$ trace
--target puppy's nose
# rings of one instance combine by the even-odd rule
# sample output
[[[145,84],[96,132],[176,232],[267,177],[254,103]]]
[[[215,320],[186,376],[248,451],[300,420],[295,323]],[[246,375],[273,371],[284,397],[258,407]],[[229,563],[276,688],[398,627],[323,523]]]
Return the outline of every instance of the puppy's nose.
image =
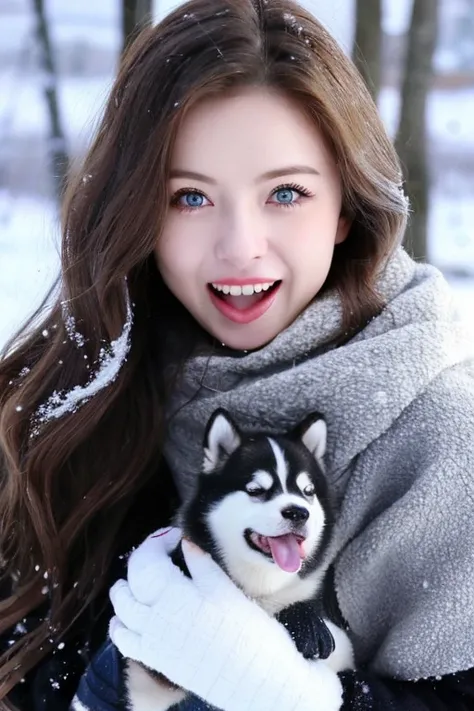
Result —
[[[306,521],[309,517],[309,511],[304,507],[299,506],[295,505],[290,505],[281,511],[282,516],[286,519],[290,520],[296,523],[302,523]]]

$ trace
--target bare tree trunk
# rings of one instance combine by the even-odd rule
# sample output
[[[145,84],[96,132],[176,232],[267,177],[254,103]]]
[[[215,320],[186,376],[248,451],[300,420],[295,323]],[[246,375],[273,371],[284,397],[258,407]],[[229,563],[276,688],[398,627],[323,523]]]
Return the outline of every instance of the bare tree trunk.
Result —
[[[50,39],[49,29],[45,13],[43,0],[33,0],[33,5],[37,26],[36,30],[40,52],[40,60],[43,73],[43,90],[48,110],[50,126],[50,133],[48,145],[48,152],[50,161],[55,193],[59,203],[61,200],[67,176],[69,163],[64,132],[61,122],[57,94],[57,75],[52,47]]]
[[[381,81],[382,23],[382,0],[357,0],[356,7],[356,24],[353,51],[353,60],[361,73],[375,101],[377,101],[380,89]]]
[[[427,155],[426,109],[427,98],[434,74],[433,60],[438,30],[439,0],[413,0],[413,7],[407,47],[402,90],[400,118],[395,144],[404,169],[407,191],[411,203],[412,213],[405,240],[407,247],[415,259],[426,260],[428,256],[427,224],[430,182]]]
[[[142,28],[151,21],[152,13],[152,0],[122,0],[122,51],[124,51],[134,38],[138,29]]]

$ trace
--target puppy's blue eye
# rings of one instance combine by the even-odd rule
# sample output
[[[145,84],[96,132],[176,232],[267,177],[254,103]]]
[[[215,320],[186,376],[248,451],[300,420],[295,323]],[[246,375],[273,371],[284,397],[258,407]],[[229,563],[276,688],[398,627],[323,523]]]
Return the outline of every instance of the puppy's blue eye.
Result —
[[[303,491],[304,495],[310,497],[310,496],[314,496],[315,492],[314,486],[310,485],[306,487],[305,487]]]

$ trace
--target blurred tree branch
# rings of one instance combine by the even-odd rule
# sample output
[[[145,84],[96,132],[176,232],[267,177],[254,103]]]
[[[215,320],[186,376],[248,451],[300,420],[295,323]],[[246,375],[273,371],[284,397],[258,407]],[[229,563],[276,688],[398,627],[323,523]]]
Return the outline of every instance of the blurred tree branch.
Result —
[[[136,35],[137,31],[145,26],[151,21],[152,15],[152,0],[122,0],[122,51],[124,51],[133,40]]]
[[[33,7],[36,23],[36,32],[40,54],[40,61],[43,72],[43,90],[48,112],[50,125],[50,135],[48,145],[48,152],[50,161],[55,193],[60,203],[67,176],[69,163],[64,132],[61,123],[57,92],[57,74],[50,37],[49,28],[45,12],[43,0],[33,0]]]
[[[353,59],[364,79],[375,101],[377,101],[380,89],[381,81],[382,22],[382,0],[357,0],[356,6],[355,31],[355,36],[353,48]]]
[[[412,207],[412,213],[406,236],[406,246],[416,259],[426,260],[428,251],[427,224],[430,180],[427,153],[426,108],[427,98],[434,74],[433,60],[438,32],[439,10],[439,0],[414,0],[408,38],[401,95],[401,106],[399,124],[395,144],[403,166],[407,191]]]

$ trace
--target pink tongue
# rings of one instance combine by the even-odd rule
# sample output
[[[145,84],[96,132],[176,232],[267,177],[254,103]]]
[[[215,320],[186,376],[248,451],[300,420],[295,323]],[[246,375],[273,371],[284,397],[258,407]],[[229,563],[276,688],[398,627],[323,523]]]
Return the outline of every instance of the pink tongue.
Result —
[[[251,295],[241,295],[235,296],[228,294],[229,295],[224,295],[223,299],[229,304],[235,308],[239,310],[244,310],[249,308],[262,299],[266,292],[259,293],[255,293]]]
[[[268,541],[274,561],[281,569],[287,572],[295,572],[299,570],[301,563],[300,551],[297,539],[293,534],[287,534],[276,537],[268,537]]]

